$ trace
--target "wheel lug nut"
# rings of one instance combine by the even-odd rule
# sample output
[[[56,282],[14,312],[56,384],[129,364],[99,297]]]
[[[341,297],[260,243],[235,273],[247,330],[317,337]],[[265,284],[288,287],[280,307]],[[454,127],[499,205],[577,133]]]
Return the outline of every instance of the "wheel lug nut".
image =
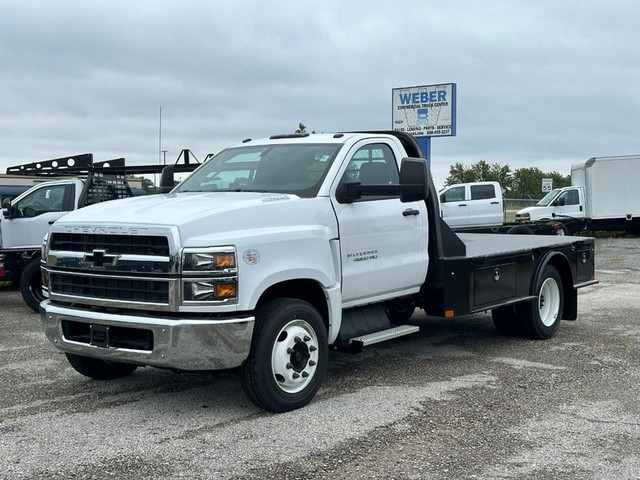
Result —
[[[305,370],[303,373],[302,371],[302,377],[305,378],[309,377],[309,372],[308,374]]]
[[[296,343],[298,343],[302,342],[302,339],[300,337],[296,336],[294,339],[295,344]]]
[[[293,348],[289,347],[287,350],[288,355],[289,354],[291,354],[295,353],[295,350]]]
[[[308,364],[310,365],[308,366],[315,366],[316,364],[316,362],[312,360],[309,360]]]
[[[295,379],[297,379],[301,376],[297,373],[293,373],[292,377]]]
[[[309,348],[310,351],[313,352],[317,350],[318,349],[314,346],[312,344]]]
[[[307,342],[311,340],[311,338],[307,335],[304,336],[304,341]]]
[[[287,369],[292,369],[293,367],[294,366],[290,363],[287,363],[286,366]]]

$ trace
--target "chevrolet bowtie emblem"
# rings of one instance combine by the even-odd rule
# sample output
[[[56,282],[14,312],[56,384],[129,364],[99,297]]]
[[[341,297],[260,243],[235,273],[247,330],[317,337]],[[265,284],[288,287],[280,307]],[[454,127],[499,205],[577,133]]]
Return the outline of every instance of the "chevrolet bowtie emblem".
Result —
[[[96,249],[89,253],[85,254],[84,259],[83,259],[85,263],[91,263],[93,267],[102,267],[106,264],[115,265],[120,255],[107,254],[105,250]]]

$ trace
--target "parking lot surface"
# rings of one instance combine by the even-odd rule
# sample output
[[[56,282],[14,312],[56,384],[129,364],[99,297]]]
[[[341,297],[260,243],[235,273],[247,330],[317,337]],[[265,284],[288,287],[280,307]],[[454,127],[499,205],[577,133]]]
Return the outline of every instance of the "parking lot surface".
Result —
[[[488,313],[444,320],[417,313],[413,318],[422,329],[417,334],[369,347],[359,356],[331,352],[328,375],[316,399],[304,409],[277,415],[258,410],[246,399],[236,373],[180,374],[149,368],[139,369],[127,378],[106,382],[93,381],[77,374],[43,337],[38,316],[28,309],[16,290],[0,290],[0,479],[188,478],[193,479],[329,478],[334,479],[504,479],[508,478],[567,479],[640,479],[640,239],[597,239],[596,272],[600,283],[580,290],[578,321],[562,323],[556,337],[545,342],[498,336]]]

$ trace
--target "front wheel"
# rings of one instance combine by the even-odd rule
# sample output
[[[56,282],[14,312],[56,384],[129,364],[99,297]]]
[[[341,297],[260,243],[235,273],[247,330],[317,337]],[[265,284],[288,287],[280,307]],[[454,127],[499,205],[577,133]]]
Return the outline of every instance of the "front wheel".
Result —
[[[525,302],[518,305],[517,312],[523,332],[524,336],[534,339],[548,339],[554,336],[561,320],[563,309],[563,296],[562,279],[557,269],[552,266],[546,266],[537,282],[535,293],[537,297],[533,302]]]
[[[98,359],[83,356],[74,354],[67,353],[65,354],[70,365],[78,372],[85,376],[98,380],[109,380],[124,377],[129,375],[138,368],[137,365],[122,363],[109,362]]]
[[[320,387],[326,373],[328,356],[327,332],[322,318],[315,308],[308,303],[297,299],[284,298],[270,301],[257,310],[250,354],[240,368],[241,379],[244,390],[253,403],[260,407],[273,412],[286,412],[302,407],[310,402]]]
[[[30,262],[24,270],[20,279],[20,286],[21,294],[26,304],[37,313],[39,310],[39,305],[41,301],[45,299],[42,290],[41,267],[40,262],[40,258],[36,258]]]

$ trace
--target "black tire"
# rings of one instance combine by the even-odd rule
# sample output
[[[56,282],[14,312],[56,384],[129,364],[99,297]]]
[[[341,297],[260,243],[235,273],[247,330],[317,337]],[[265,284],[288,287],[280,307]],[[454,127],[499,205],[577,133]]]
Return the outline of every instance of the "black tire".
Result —
[[[385,309],[389,318],[391,323],[396,324],[403,324],[409,321],[416,309],[415,305],[407,301],[398,300],[400,301],[389,302],[385,305]]]
[[[516,336],[520,334],[520,323],[516,311],[515,305],[506,305],[508,306],[499,307],[492,310],[491,311],[493,322],[496,329],[499,334],[507,336]]]
[[[533,233],[532,229],[524,225],[518,225],[510,228],[506,233],[509,234],[525,234],[529,235],[533,234]]]
[[[561,320],[564,304],[564,296],[562,279],[557,269],[552,266],[546,266],[543,271],[537,282],[534,294],[538,297],[532,302],[524,302],[517,305],[516,309],[522,330],[523,336],[534,339],[548,339],[554,336]]]
[[[125,363],[109,362],[103,360],[67,353],[65,354],[69,363],[76,371],[85,376],[98,380],[110,380],[128,376],[135,371],[139,366]]]
[[[22,273],[20,280],[20,290],[25,303],[33,310],[37,313],[39,310],[39,304],[45,298],[42,292],[42,287],[40,258],[36,258],[29,263]]]
[[[326,373],[328,357],[327,333],[323,319],[314,307],[304,301],[288,298],[270,300],[257,310],[250,354],[240,368],[240,375],[244,391],[254,404],[261,408],[274,412],[287,412],[307,405],[315,395],[320,387]]]

